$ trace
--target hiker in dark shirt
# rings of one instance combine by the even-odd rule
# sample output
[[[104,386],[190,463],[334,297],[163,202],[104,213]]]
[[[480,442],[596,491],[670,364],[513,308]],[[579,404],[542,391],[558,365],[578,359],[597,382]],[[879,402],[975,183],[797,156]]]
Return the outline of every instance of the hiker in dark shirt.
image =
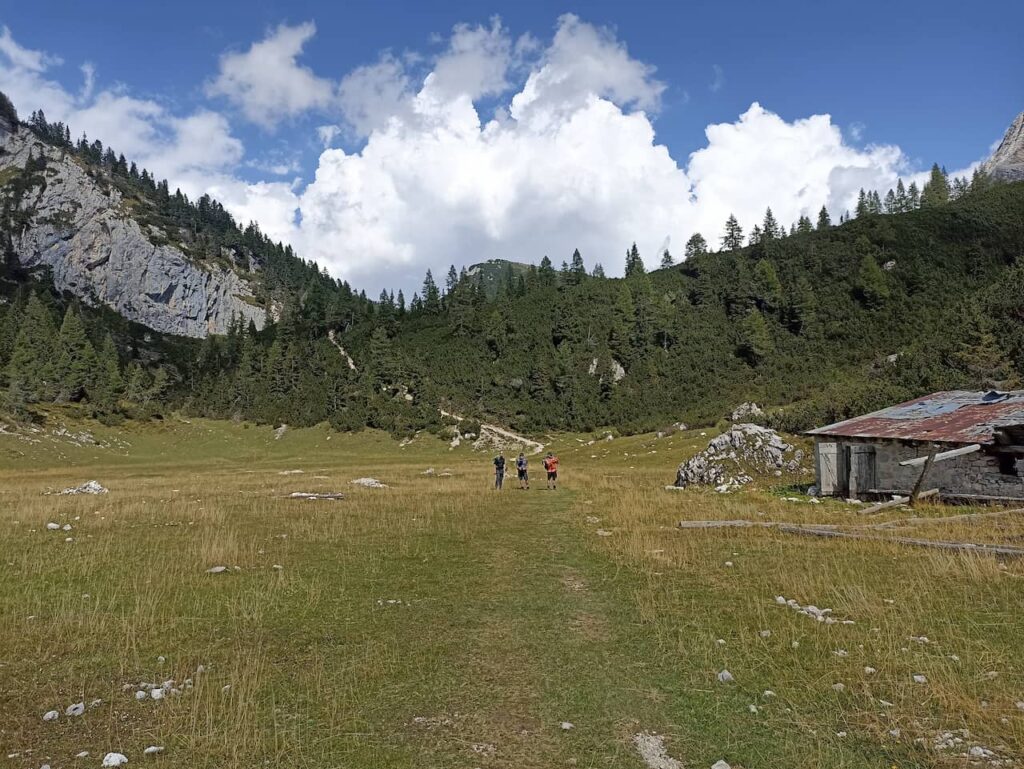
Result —
[[[521,489],[529,489],[528,465],[528,461],[524,454],[521,452],[516,461],[517,474]]]
[[[495,470],[495,489],[500,490],[502,489],[505,470],[505,463],[506,461],[502,452],[498,456],[494,458],[493,462]]]

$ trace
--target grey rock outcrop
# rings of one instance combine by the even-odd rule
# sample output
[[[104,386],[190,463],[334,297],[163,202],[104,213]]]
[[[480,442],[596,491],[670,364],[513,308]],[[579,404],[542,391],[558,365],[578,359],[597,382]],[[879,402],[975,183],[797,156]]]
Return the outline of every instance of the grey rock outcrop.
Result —
[[[764,412],[755,402],[744,402],[735,408],[731,415],[731,421],[736,422],[741,422],[750,418],[763,416]]]
[[[1009,128],[999,146],[988,161],[982,166],[983,170],[993,178],[1008,181],[1019,181],[1024,180],[1024,112],[1018,115]]]
[[[800,471],[803,452],[787,443],[772,429],[753,424],[738,424],[710,441],[707,448],[679,466],[675,483],[676,487],[686,487],[693,484],[711,486],[724,493],[751,482],[754,474],[780,476],[786,473],[796,473]]]
[[[255,302],[250,284],[239,274],[225,267],[196,262],[174,245],[158,244],[163,233],[154,228],[146,235],[116,189],[103,189],[69,153],[41,142],[25,128],[0,133],[0,179],[24,169],[31,158],[45,157],[47,167],[41,172],[45,182],[25,192],[19,207],[27,216],[27,225],[11,235],[15,254],[23,268],[50,267],[56,289],[71,292],[90,305],[105,305],[127,318],[164,333],[196,337],[225,333],[234,315],[263,327],[266,313]]]

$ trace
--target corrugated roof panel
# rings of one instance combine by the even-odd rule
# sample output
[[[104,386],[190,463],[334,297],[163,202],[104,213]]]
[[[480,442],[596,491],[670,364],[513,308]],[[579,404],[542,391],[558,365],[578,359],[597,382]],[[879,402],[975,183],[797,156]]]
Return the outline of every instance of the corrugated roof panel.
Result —
[[[1004,393],[957,391],[937,393],[861,416],[809,431],[810,435],[925,441],[945,443],[994,443],[994,430],[1003,426],[1024,424],[1024,390]]]

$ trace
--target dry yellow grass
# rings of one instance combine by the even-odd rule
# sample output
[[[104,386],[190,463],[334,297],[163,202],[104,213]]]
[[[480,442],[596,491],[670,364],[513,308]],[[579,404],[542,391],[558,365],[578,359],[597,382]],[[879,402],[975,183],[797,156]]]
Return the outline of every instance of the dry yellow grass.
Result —
[[[735,519],[859,526],[908,516],[896,510],[866,521],[851,505],[792,503],[766,488],[730,495],[663,491],[679,461],[707,441],[696,433],[622,439],[585,446],[573,436],[555,437],[565,471],[562,490],[491,491],[489,457],[423,437],[406,448],[377,433],[343,437],[321,429],[291,431],[275,442],[269,429],[214,423],[171,423],[95,432],[108,448],[0,436],[0,745],[9,767],[96,765],[108,750],[169,766],[208,767],[296,766],[459,767],[641,766],[630,739],[637,731],[658,731],[684,766],[811,767],[963,766],[958,753],[979,745],[1018,761],[1024,752],[1021,590],[1024,564],[987,557],[907,548],[889,543],[806,539],[767,529],[679,530],[678,520]],[[914,535],[1010,544],[1019,538],[1024,520],[1010,517],[915,526]],[[824,624],[775,602],[777,595],[825,608],[856,624]],[[106,496],[68,498],[43,493],[94,478],[111,489]],[[971,734],[957,750],[934,751],[935,735],[963,728]],[[172,680],[164,700],[135,700],[141,684]],[[346,491],[340,502],[287,500],[296,491]],[[362,489],[347,482],[362,475],[380,478],[390,489]],[[103,700],[80,717],[64,716],[68,704]],[[451,468],[452,477],[421,475],[426,467]],[[943,517],[951,511],[931,506],[915,514]],[[149,744],[166,748],[157,759],[142,756]],[[735,675],[733,685],[715,681],[722,668]],[[72,525],[70,532],[47,530],[47,522]],[[41,720],[50,708],[61,712],[55,723]]]

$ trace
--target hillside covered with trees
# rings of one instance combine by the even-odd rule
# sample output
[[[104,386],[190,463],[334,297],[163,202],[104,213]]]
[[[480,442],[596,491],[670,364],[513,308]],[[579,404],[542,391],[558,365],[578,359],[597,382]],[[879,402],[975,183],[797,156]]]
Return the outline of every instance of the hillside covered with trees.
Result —
[[[854,214],[833,225],[826,211],[783,228],[769,211],[749,234],[731,217],[713,248],[703,236],[693,235],[679,264],[668,254],[625,253],[625,278],[607,278],[600,267],[588,273],[578,252],[556,268],[547,257],[536,267],[507,266],[501,279],[452,268],[440,285],[429,272],[421,291],[409,299],[386,291],[374,302],[263,236],[255,225],[239,226],[219,204],[205,196],[195,203],[95,141],[72,143],[68,129],[37,114],[27,124],[42,140],[64,147],[104,183],[117,185],[137,216],[187,238],[196,259],[219,259],[225,248],[245,252],[262,300],[274,304],[277,320],[261,330],[237,323],[227,335],[199,340],[164,337],[54,291],[45,274],[27,273],[20,267],[9,234],[18,226],[16,198],[36,179],[1,179],[4,260],[0,270],[0,409],[30,419],[39,403],[75,401],[104,419],[151,416],[170,408],[213,417],[299,425],[327,421],[342,430],[371,425],[399,434],[441,426],[438,407],[528,430],[652,429],[677,421],[713,423],[740,401],[755,400],[772,408],[768,418],[781,428],[800,429],[937,389],[960,387],[1012,387],[1020,382],[1024,361],[1024,184],[995,184],[979,173],[973,180],[949,180],[937,166],[925,188],[864,193]]]

